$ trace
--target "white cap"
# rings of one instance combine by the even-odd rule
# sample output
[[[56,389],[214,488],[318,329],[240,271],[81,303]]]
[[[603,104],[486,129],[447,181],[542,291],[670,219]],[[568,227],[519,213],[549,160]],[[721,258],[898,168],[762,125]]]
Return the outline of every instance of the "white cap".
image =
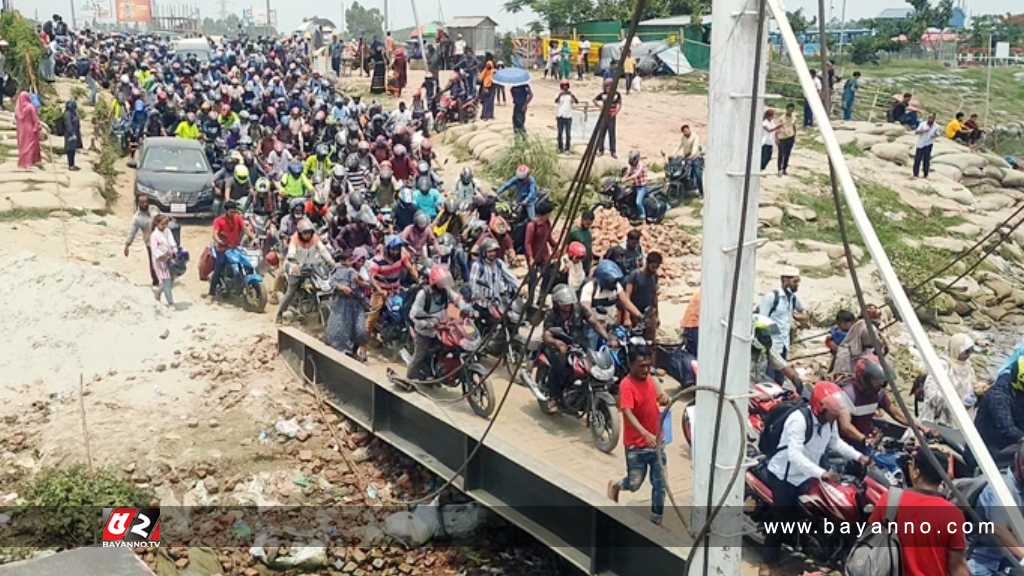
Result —
[[[791,266],[782,266],[779,271],[779,277],[800,277],[800,271],[798,268]]]

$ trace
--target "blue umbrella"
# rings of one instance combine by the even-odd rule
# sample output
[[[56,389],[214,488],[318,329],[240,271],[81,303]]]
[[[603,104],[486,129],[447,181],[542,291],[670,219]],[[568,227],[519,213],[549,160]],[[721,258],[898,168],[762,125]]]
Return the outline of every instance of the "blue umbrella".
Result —
[[[513,87],[530,83],[530,74],[526,69],[510,67],[501,69],[496,71],[493,78],[493,82],[500,85]]]

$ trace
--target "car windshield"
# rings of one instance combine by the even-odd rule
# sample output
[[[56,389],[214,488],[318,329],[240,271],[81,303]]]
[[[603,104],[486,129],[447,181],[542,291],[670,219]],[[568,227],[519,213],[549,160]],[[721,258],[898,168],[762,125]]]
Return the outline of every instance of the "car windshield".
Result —
[[[160,172],[191,173],[204,173],[208,171],[206,160],[204,155],[200,150],[187,148],[153,147],[146,152],[142,168],[144,170]]]

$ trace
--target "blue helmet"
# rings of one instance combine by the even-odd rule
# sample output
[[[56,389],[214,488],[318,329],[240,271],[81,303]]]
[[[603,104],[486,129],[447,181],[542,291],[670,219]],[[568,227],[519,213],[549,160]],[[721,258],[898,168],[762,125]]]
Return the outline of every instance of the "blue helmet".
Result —
[[[293,162],[289,164],[288,169],[291,174],[297,176],[302,173],[303,169],[303,165],[297,162]]]
[[[600,286],[605,288],[609,288],[622,279],[624,275],[618,264],[611,260],[607,259],[602,259],[595,268],[594,277]]]
[[[399,235],[391,235],[386,238],[385,242],[385,246],[387,250],[397,250],[402,248],[407,245],[406,241],[402,239]]]

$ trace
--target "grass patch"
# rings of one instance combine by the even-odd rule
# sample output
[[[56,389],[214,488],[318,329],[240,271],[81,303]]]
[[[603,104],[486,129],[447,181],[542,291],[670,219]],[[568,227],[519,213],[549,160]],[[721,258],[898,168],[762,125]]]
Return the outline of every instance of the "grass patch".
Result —
[[[24,503],[13,511],[11,525],[18,525],[18,537],[23,539],[23,545],[58,546],[63,549],[97,543],[102,530],[102,507],[147,506],[153,499],[152,495],[141,490],[127,480],[120,478],[111,470],[105,469],[90,472],[83,466],[77,465],[69,468],[44,470],[23,485],[19,491]]]
[[[950,251],[928,247],[913,248],[902,240],[946,236],[949,228],[965,222],[961,216],[948,216],[936,209],[928,216],[906,206],[894,190],[871,182],[858,181],[858,189],[867,213],[901,280],[908,286],[915,285],[947,262],[953,255]],[[818,195],[801,192],[789,194],[787,200],[791,203],[811,208],[819,215],[816,222],[804,222],[786,215],[783,220],[784,238],[794,240],[809,239],[836,244],[842,243],[831,194]],[[864,248],[864,243],[844,203],[844,219],[851,243]],[[824,190],[828,185],[828,177],[823,175],[806,178],[806,183]]]
[[[79,85],[76,85],[71,87],[70,94],[72,99],[76,101],[84,101],[88,94],[85,88]]]
[[[810,132],[806,130],[798,133],[797,146],[823,154],[827,154],[827,150],[822,140],[818,139],[817,132]]]
[[[658,86],[663,90],[683,93],[683,94],[706,95],[708,92],[708,76],[707,72],[695,71],[685,75],[676,77],[670,81],[666,81]]]
[[[853,142],[848,142],[848,143],[841,145],[840,148],[844,156],[853,157],[862,157],[866,155],[866,152],[855,143]]]

